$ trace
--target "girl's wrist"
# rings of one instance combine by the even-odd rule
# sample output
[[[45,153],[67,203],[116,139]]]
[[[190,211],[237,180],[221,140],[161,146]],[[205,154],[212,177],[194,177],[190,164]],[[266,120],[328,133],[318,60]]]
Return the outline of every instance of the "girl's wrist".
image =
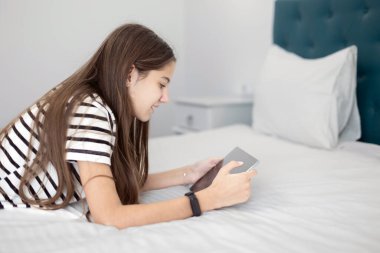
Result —
[[[182,173],[182,179],[183,185],[193,184],[194,183],[192,179],[193,178],[192,175],[193,171],[191,167],[192,166],[185,166],[184,168],[183,166]]]
[[[210,196],[210,192],[206,189],[200,191],[195,193],[197,197],[202,213],[208,211],[210,211],[216,209],[215,205],[213,202],[213,198]]]

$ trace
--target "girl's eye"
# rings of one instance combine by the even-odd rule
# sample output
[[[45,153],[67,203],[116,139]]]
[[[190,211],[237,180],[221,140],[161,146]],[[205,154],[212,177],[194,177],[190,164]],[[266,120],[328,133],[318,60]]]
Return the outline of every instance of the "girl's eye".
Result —
[[[160,88],[162,88],[162,89],[166,87],[166,86],[160,83]]]

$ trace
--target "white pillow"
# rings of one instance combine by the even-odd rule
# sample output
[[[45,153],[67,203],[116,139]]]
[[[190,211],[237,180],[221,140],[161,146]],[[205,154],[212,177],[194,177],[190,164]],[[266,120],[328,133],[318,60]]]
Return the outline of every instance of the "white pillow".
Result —
[[[357,140],[361,135],[359,114],[356,99],[356,71],[357,49],[354,45],[322,58],[314,59],[306,59],[273,45],[269,51],[262,70],[260,81],[254,90],[253,123],[253,128],[258,131],[269,134],[314,147],[327,148],[332,148],[336,146],[339,140]]]

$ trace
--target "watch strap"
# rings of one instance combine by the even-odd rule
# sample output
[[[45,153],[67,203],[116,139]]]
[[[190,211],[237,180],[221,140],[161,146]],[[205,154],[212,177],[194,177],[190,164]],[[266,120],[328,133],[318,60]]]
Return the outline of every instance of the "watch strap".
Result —
[[[200,216],[202,213],[200,207],[199,202],[194,192],[191,191],[185,194],[185,196],[187,196],[189,198],[191,207],[193,214],[193,216]]]

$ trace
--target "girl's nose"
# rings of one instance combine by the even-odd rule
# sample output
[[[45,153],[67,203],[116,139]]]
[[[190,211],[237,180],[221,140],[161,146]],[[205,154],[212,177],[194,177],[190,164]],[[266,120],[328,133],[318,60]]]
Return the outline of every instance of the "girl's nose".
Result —
[[[160,102],[165,103],[167,103],[169,101],[169,97],[168,90],[167,88],[164,88],[163,93],[160,99]]]

